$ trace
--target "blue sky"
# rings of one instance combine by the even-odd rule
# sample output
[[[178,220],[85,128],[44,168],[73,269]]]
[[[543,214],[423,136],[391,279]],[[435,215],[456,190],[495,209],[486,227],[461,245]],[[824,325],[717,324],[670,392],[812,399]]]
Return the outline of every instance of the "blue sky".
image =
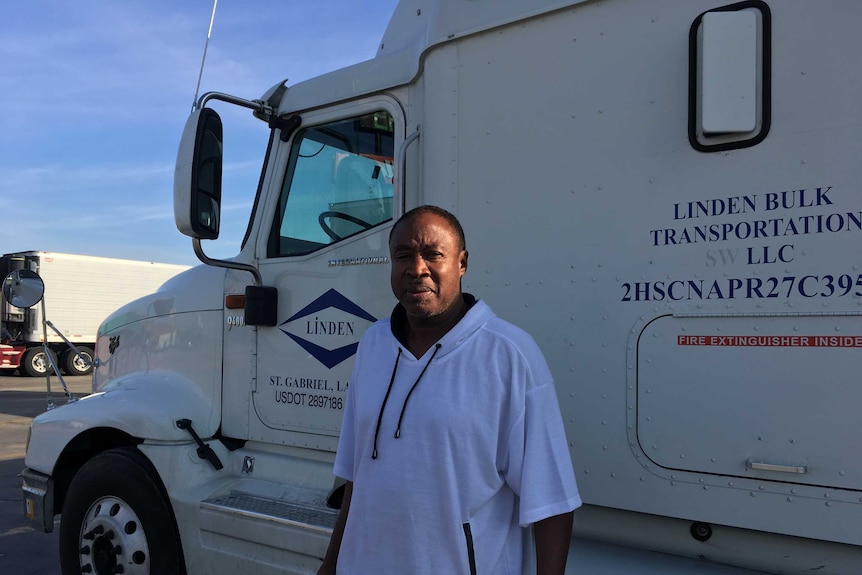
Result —
[[[197,263],[188,238],[180,234],[173,223],[172,190],[173,169],[181,131],[192,106],[213,0],[29,0],[0,4],[0,253],[40,250],[187,264]],[[288,85],[372,57],[398,0],[219,0],[200,91],[222,91],[249,99],[257,98],[269,87],[287,77]],[[225,181],[222,238],[203,244],[210,257],[230,257],[238,251],[257,183],[268,132],[263,123],[253,119],[249,111],[216,106],[225,119]]]

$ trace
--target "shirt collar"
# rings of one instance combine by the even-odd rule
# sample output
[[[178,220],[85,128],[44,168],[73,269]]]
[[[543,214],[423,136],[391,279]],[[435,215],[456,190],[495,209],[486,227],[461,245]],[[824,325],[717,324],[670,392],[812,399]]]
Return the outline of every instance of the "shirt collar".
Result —
[[[390,318],[390,322],[391,330],[394,336],[403,346],[407,347],[408,324],[406,311],[400,303],[397,303],[392,312]],[[462,292],[462,297],[468,311],[478,300],[471,294]]]

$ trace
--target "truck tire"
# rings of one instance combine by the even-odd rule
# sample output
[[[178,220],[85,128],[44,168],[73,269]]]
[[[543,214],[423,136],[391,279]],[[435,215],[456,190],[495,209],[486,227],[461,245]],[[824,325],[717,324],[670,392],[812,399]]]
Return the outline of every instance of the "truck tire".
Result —
[[[85,376],[91,374],[93,367],[93,350],[87,347],[77,347],[79,354],[70,349],[63,353],[60,365],[65,373],[71,376]]]
[[[49,371],[53,374],[53,370],[43,347],[34,347],[27,349],[22,356],[19,371],[23,374],[32,377],[44,376]],[[53,351],[49,351],[55,360],[56,362],[56,356]]]
[[[73,478],[64,500],[59,535],[61,571],[65,575],[86,573],[101,574],[122,573],[126,575],[181,575],[185,573],[176,525],[166,497],[155,479],[149,462],[135,449],[121,448],[101,453],[83,465]]]

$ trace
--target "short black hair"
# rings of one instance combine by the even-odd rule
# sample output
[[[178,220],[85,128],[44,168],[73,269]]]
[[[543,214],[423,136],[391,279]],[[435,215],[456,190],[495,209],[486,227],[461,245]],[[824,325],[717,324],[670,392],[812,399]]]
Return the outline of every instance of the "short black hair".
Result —
[[[444,209],[433,205],[424,205],[412,209],[405,213],[398,219],[390,230],[389,241],[390,244],[395,230],[398,226],[402,222],[422,214],[428,213],[436,215],[444,219],[456,234],[458,238],[460,251],[466,250],[466,244],[465,235],[462,227],[456,216]]]

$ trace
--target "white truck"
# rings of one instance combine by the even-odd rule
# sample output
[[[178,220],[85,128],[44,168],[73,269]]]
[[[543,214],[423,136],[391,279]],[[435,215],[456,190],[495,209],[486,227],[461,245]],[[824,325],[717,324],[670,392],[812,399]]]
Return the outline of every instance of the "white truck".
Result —
[[[47,337],[48,348],[63,371],[70,375],[86,375],[91,372],[98,327],[105,318],[121,306],[141,296],[155,291],[166,280],[190,266],[42,251],[26,251],[0,255],[0,278],[5,278],[12,270],[25,269],[38,273],[45,284],[45,307],[17,308],[0,296],[0,323],[5,329],[0,358],[0,369],[11,371],[17,369],[23,376],[42,376],[52,368],[44,346]],[[63,336],[43,325],[43,310],[46,319],[52,323]],[[63,337],[75,345],[78,353],[74,353]]]
[[[862,193],[862,73],[860,67],[862,3],[854,1],[754,0],[725,6],[712,0],[401,0],[374,59],[294,85],[278,84],[257,101],[214,93],[202,97],[182,137],[175,177],[175,218],[203,263],[111,316],[99,330],[92,396],[42,415],[32,425],[23,478],[26,514],[46,532],[59,514],[63,573],[314,573],[323,557],[339,501],[339,482],[331,473],[353,354],[366,326],[390,313],[395,300],[388,290],[388,235],[395,218],[414,206],[433,203],[455,212],[465,226],[471,258],[463,289],[487,300],[497,314],[533,333],[554,374],[584,506],[576,512],[569,573],[858,573],[862,562],[862,477],[859,361],[862,344]],[[222,123],[208,104],[216,99],[249,108],[271,132],[246,241],[230,261],[210,260],[201,241],[219,236]]]

